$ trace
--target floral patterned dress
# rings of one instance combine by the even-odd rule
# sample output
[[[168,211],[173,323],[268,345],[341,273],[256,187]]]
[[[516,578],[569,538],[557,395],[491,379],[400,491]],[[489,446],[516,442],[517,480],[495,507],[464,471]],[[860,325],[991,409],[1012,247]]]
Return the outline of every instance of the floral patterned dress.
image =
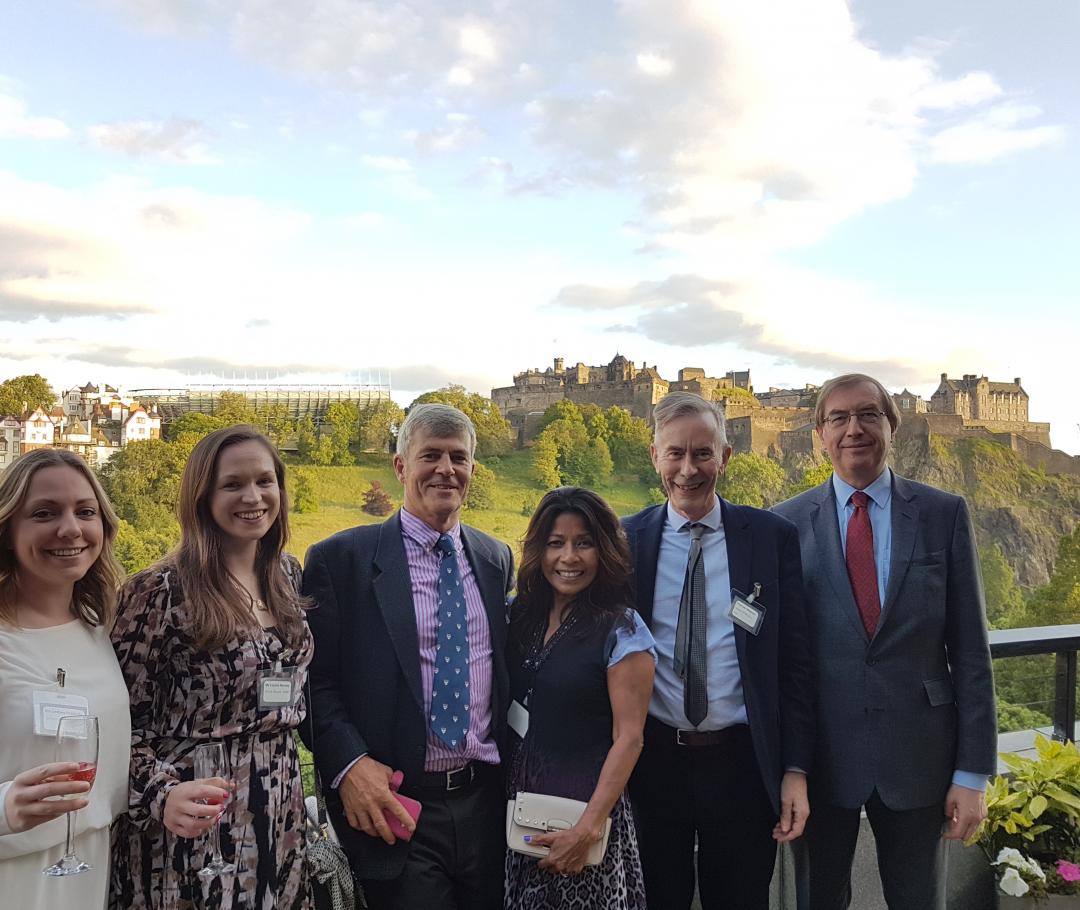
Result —
[[[293,648],[273,629],[266,629],[250,640],[236,640],[211,652],[197,648],[191,633],[193,622],[174,570],[150,569],[132,578],[124,588],[112,639],[131,697],[132,743],[130,810],[114,826],[110,907],[163,910],[227,910],[244,907],[265,910],[306,910],[312,905],[304,867],[304,812],[302,784],[293,732],[305,715],[303,703],[262,712],[258,705],[259,673],[277,662],[296,668],[296,686],[302,686],[314,647],[309,632],[299,648]],[[210,837],[182,838],[167,830],[161,820],[167,793],[179,782],[193,779],[193,754],[198,743],[224,741],[237,791],[219,825],[222,856],[238,870],[206,881],[196,875],[210,860]],[[299,592],[300,568],[294,557],[283,557],[283,567]]]

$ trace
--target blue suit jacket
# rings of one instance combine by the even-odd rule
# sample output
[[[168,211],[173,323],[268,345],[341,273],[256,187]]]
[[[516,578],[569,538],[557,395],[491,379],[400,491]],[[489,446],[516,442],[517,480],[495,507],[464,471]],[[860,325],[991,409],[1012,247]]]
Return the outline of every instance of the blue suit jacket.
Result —
[[[746,708],[756,757],[764,785],[778,813],[780,782],[786,768],[798,768],[810,772],[814,748],[814,697],[803,604],[800,556],[797,532],[791,523],[763,510],[734,505],[720,499],[732,587],[744,593],[752,591],[755,583],[762,584],[758,602],[767,609],[759,633],[755,636],[735,625],[735,638]],[[656,569],[667,506],[653,506],[623,520],[634,564],[637,608],[646,624],[652,623]]]
[[[423,774],[427,726],[424,713],[417,626],[399,513],[381,524],[347,529],[311,547],[304,562],[303,589],[317,604],[307,615],[316,645],[310,670],[314,734],[313,753],[323,781],[329,815],[359,878],[381,879],[397,877],[404,864],[409,845],[401,840],[392,846],[348,826],[337,792],[329,784],[362,753],[404,773],[406,786]],[[509,681],[505,657],[506,633],[506,596],[513,582],[512,556],[508,546],[476,530],[461,525],[463,544],[485,605],[491,637],[493,657],[492,722],[496,740],[502,748],[508,704]]]
[[[943,801],[955,769],[991,775],[995,769],[996,729],[993,683],[978,560],[967,508],[962,498],[901,477],[893,473],[891,514],[892,540],[890,570],[882,617],[872,641],[868,637],[857,612],[840,540],[832,480],[774,507],[775,512],[797,523],[801,542],[809,631],[814,650],[818,700],[818,752],[813,790],[834,805],[850,808],[861,806],[876,788],[885,805],[897,810],[925,807]]]

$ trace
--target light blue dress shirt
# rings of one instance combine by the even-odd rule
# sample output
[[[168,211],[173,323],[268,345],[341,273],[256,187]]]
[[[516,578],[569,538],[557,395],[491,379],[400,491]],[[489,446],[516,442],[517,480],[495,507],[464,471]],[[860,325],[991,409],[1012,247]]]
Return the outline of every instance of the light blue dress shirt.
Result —
[[[659,721],[677,729],[718,730],[738,723],[748,724],[736,647],[734,626],[728,615],[732,597],[725,535],[718,497],[713,508],[701,521],[708,529],[702,537],[702,549],[706,578],[706,673],[708,692],[708,713],[696,728],[689,722],[684,709],[684,682],[674,670],[674,651],[679,609],[691,539],[688,526],[691,522],[668,504],[659,550],[651,631],[655,640],[658,661],[649,713]]]
[[[872,530],[880,600],[883,616],[885,608],[885,594],[888,584],[891,561],[892,531],[891,515],[892,483],[892,472],[887,466],[882,474],[863,490],[871,500],[868,507]],[[834,473],[832,477],[842,549],[846,558],[847,526],[854,509],[850,499],[856,489]],[[956,769],[952,778],[953,783],[970,789],[984,790],[989,779],[984,775]]]

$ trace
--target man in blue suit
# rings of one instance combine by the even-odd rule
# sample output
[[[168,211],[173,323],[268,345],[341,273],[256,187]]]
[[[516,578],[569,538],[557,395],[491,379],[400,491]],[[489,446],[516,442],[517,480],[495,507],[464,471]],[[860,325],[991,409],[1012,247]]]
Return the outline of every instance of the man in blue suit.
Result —
[[[304,590],[317,604],[307,615],[317,645],[311,668],[315,761],[321,772],[332,821],[372,910],[498,910],[502,909],[505,801],[500,766],[509,699],[506,659],[506,597],[514,577],[509,547],[459,522],[474,467],[475,430],[465,413],[443,404],[423,404],[412,407],[399,433],[395,470],[404,487],[404,507],[383,523],[345,530],[310,548],[304,570]],[[422,803],[422,814],[409,842],[395,837],[383,815],[388,810],[409,830],[413,824],[390,790],[394,771],[404,772],[401,792]]]
[[[720,407],[690,393],[671,393],[655,406],[652,459],[668,497],[667,504],[646,509],[624,521],[635,566],[637,608],[657,642],[658,664],[642,754],[631,784],[650,910],[687,910],[694,894],[694,848],[697,841],[697,878],[703,910],[766,910],[777,844],[800,836],[808,814],[806,774],[814,751],[814,702],[803,605],[799,545],[794,525],[770,513],[725,502],[714,490],[731,454]]]
[[[982,790],[995,767],[996,733],[993,683],[978,560],[970,520],[964,499],[896,475],[886,461],[900,417],[893,399],[877,380],[862,374],[847,374],[827,381],[818,392],[815,425],[835,471],[824,484],[775,507],[774,511],[796,523],[801,543],[809,633],[814,654],[818,707],[817,751],[810,779],[814,812],[798,860],[808,865],[810,910],[845,910],[851,901],[850,873],[863,807],[874,831],[883,890],[890,910],[945,910],[945,839],[966,839],[986,814]]]

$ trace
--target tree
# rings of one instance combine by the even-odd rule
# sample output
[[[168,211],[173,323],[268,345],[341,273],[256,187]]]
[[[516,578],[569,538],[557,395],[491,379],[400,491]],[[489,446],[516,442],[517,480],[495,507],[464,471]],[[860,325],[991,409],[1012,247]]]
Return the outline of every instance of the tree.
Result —
[[[723,401],[725,405],[729,402],[745,406],[756,409],[762,407],[761,403],[751,392],[746,389],[735,387],[715,389],[712,394],[713,401]]]
[[[167,435],[169,440],[176,440],[183,436],[192,435],[197,440],[226,425],[225,421],[219,416],[192,411],[185,413],[170,421],[167,426]]]
[[[489,468],[482,464],[476,463],[464,507],[471,510],[483,510],[495,508],[495,492],[497,485],[497,479],[495,473]]]
[[[295,432],[295,422],[290,418],[288,410],[284,404],[274,403],[265,407],[258,416],[259,424],[276,447],[280,449],[284,444]]]
[[[410,406],[421,403],[441,403],[453,406],[464,412],[472,420],[477,436],[477,457],[506,454],[512,447],[512,428],[491,400],[475,393],[467,393],[463,386],[452,384],[442,389],[422,394]]]
[[[1015,575],[1012,568],[1006,560],[1000,546],[996,541],[989,545],[978,549],[979,559],[982,572],[988,627],[996,629],[1013,627],[1023,619],[1023,596],[1016,582]]]
[[[645,420],[632,416],[628,410],[614,405],[605,412],[605,417],[608,431],[607,440],[615,471],[637,474],[643,480],[651,482],[654,475],[650,453],[653,436],[652,431]]]
[[[784,472],[780,465],[768,458],[752,452],[747,452],[732,456],[729,460],[726,470],[718,485],[719,490],[725,498],[734,503],[759,508],[767,508],[780,500],[785,481]]]
[[[113,455],[98,472],[104,488],[118,515],[137,526],[160,522],[160,515],[170,516],[175,514],[181,475],[188,452],[183,446],[162,440],[151,439],[129,443]]]
[[[370,488],[364,493],[364,502],[362,508],[366,513],[380,517],[388,515],[392,512],[394,507],[390,497],[379,481],[372,481]]]
[[[159,560],[171,550],[178,538],[178,525],[172,534],[160,528],[149,528],[139,529],[127,521],[120,519],[114,546],[114,552],[117,559],[128,574],[133,574],[146,568]]]
[[[785,499],[818,486],[826,481],[832,475],[832,464],[827,458],[823,462],[809,466],[805,469],[800,480],[792,484],[785,492]]]
[[[394,401],[387,399],[381,399],[358,408],[358,442],[362,451],[371,451],[386,452],[391,448],[404,417],[404,412]]]
[[[314,452],[318,443],[314,423],[310,415],[306,415],[297,422],[296,430],[297,446],[298,455],[301,459],[307,461],[312,461]]]
[[[309,472],[302,470],[297,470],[293,472],[295,482],[292,500],[292,507],[295,512],[302,514],[316,512],[319,507],[319,501]]]
[[[322,430],[329,430],[329,436],[320,432],[320,454],[329,461],[319,462],[337,465],[352,465],[355,460],[350,450],[350,444],[357,436],[357,409],[353,402],[341,401],[332,403],[328,408]],[[329,445],[324,445],[329,438]]]
[[[242,424],[249,424],[258,425],[258,416],[255,408],[242,392],[222,391],[219,397],[214,416],[218,417],[222,422],[223,426]]]
[[[1059,544],[1057,557],[1049,583],[1035,590],[1025,607],[1023,626],[1037,626],[1074,623],[1080,615],[1080,523],[1071,534],[1063,536]]]
[[[553,438],[542,434],[537,440],[533,448],[532,472],[537,482],[542,489],[548,490],[559,486],[561,482],[558,461],[558,448]]]
[[[601,438],[595,438],[587,441],[583,446],[576,446],[568,450],[561,471],[563,482],[592,488],[603,485],[610,480],[612,472],[612,461],[606,442]]]
[[[39,407],[47,411],[51,410],[56,401],[56,396],[46,379],[39,374],[17,376],[0,383],[0,416],[20,416],[26,411],[32,411]]]

